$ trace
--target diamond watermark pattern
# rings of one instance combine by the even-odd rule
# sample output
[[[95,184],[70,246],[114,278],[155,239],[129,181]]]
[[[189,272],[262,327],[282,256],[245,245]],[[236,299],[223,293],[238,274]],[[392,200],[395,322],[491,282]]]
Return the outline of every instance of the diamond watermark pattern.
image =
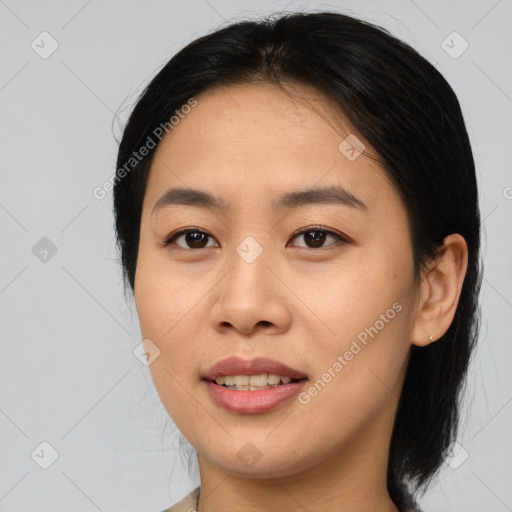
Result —
[[[245,467],[252,468],[262,457],[262,452],[252,443],[248,441],[237,453],[237,457],[242,463]]]
[[[441,47],[452,59],[456,59],[462,55],[466,51],[469,46],[468,42],[457,32],[453,31],[441,42]]]
[[[338,146],[339,151],[350,161],[355,161],[365,150],[365,146],[363,142],[354,134],[349,134]]]
[[[58,453],[56,449],[49,443],[47,441],[43,441],[33,450],[31,454],[31,458],[43,469],[47,469],[55,462],[58,457]]]
[[[59,45],[57,41],[47,32],[43,31],[31,42],[31,47],[42,59],[46,59],[50,57],[57,49]]]
[[[263,251],[263,247],[252,237],[248,236],[237,246],[236,251],[247,263],[252,263],[261,255]]]
[[[456,469],[462,465],[469,456],[468,452],[457,442],[452,442],[445,450],[442,456],[445,461],[452,469]]]
[[[32,248],[32,253],[43,263],[47,263],[56,254],[58,250],[57,248],[50,239],[46,237],[42,237]]]
[[[144,339],[133,351],[134,356],[144,365],[147,366],[151,365],[160,355],[160,349],[149,339]]]

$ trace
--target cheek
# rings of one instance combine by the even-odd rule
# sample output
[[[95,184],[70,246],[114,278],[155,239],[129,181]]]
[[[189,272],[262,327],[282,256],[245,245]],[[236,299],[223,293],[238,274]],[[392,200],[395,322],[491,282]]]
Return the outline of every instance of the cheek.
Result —
[[[357,314],[348,302],[346,312],[339,314],[340,318],[335,326],[336,336],[319,338],[319,342],[314,344],[314,361],[311,365],[310,381],[299,398],[302,414],[308,420],[308,429],[321,431],[325,437],[345,441],[356,432],[360,432],[376,422],[385,408],[388,412],[398,399],[409,351],[408,334],[410,329],[407,308],[403,303],[382,301],[382,308],[375,305],[357,308]]]
[[[177,331],[184,314],[180,309],[182,304],[177,298],[175,291],[168,288],[166,281],[143,256],[139,261],[135,284],[135,300],[142,338],[154,344],[159,352],[157,357],[151,364],[149,368],[155,387],[163,404],[171,415],[178,413],[168,407],[178,407],[181,401],[176,399],[180,393],[180,387],[178,383],[182,380],[183,376],[180,372],[187,367],[182,361],[184,354],[180,354],[187,346],[183,343],[173,343],[173,337]]]
[[[317,333],[318,344],[327,348],[337,346],[340,340],[355,338],[360,333],[377,324],[377,329],[390,332],[398,327],[395,317],[399,316],[397,309],[405,309],[412,278],[412,266],[405,259],[400,259],[390,254],[377,253],[366,255],[359,251],[351,261],[347,258],[320,271],[297,272],[293,280],[294,292],[303,301],[301,319],[307,323],[309,329]]]
[[[303,318],[315,354],[315,361],[309,364],[315,382],[320,381],[311,394],[321,396],[319,403],[323,401],[327,411],[329,399],[343,407],[354,407],[365,397],[376,405],[387,396],[397,383],[410,346],[409,337],[412,327],[411,317],[413,312],[409,291],[412,283],[412,261],[394,252],[375,251],[348,264],[346,260],[343,265],[326,275],[317,274],[313,285],[311,278],[304,276],[298,280],[297,294],[307,298],[308,310]]]
[[[142,250],[139,256],[135,281],[135,302],[143,336],[155,339],[162,343],[172,338],[181,331],[194,325],[193,318],[200,306],[201,299],[207,292],[209,287],[206,277],[199,274],[190,276],[187,270],[173,268],[158,251]]]
[[[142,337],[151,340],[160,352],[149,368],[155,388],[169,416],[179,423],[188,422],[195,413],[190,406],[190,380],[193,373],[197,351],[191,342],[197,322],[198,309],[193,307],[197,304],[198,296],[180,288],[179,276],[172,276],[172,280],[166,274],[156,270],[158,266],[142,255],[138,265],[135,287],[135,299]]]

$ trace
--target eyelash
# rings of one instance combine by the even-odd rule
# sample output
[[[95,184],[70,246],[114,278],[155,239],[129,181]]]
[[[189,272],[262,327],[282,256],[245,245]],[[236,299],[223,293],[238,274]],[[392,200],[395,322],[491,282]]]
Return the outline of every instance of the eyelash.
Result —
[[[347,243],[351,240],[347,237],[328,229],[327,229],[322,226],[312,226],[294,233],[291,238],[292,240],[298,237],[298,236],[312,232],[320,232],[326,234],[327,236],[332,235],[340,241],[346,243]],[[163,246],[167,247],[171,245],[175,245],[175,240],[181,236],[191,233],[201,233],[206,235],[211,238],[215,238],[213,236],[202,230],[197,228],[188,228],[174,233],[164,241]],[[331,245],[335,245],[336,241],[326,246],[318,247],[313,247],[302,246],[300,247],[313,250],[322,249]],[[210,247],[192,248],[186,248],[178,246],[181,249],[196,251],[209,248]]]

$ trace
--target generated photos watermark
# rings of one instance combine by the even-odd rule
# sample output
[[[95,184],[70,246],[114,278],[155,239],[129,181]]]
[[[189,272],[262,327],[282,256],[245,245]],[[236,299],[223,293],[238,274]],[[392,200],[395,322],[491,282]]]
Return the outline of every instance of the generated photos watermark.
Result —
[[[148,137],[142,146],[138,150],[133,152],[131,156],[123,166],[119,168],[100,186],[95,187],[92,192],[95,199],[102,200],[107,196],[107,193],[112,191],[115,183],[119,182],[137,166],[157,145],[161,141],[165,134],[170,133],[191,111],[193,107],[197,106],[198,102],[193,96],[186,103],[182,105],[180,109],[175,110],[175,114],[167,121],[158,125]]]
[[[370,337],[372,340],[403,308],[402,303],[396,302],[385,313],[381,314],[379,319],[373,325],[362,330],[352,342],[350,346],[342,355],[338,355],[336,359],[330,367],[324,372],[320,378],[309,386],[308,389],[302,392],[298,396],[298,400],[301,404],[305,405],[309,403],[313,397],[317,396],[349,363],[358,354],[367,346]]]

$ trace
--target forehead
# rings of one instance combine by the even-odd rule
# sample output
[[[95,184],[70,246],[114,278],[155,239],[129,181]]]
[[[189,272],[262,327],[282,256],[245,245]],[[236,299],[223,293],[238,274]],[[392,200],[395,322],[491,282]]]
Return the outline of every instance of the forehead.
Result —
[[[184,143],[186,139],[196,143],[196,150],[200,153],[214,151],[219,157],[221,152],[226,158],[250,156],[254,160],[271,160],[274,154],[262,154],[262,148],[271,148],[281,154],[302,148],[301,155],[308,156],[308,146],[320,143],[324,147],[341,138],[340,132],[342,113],[322,95],[310,87],[293,85],[279,86],[263,82],[256,84],[246,84],[221,87],[206,91],[197,97],[197,105],[166,138],[170,146]],[[327,131],[331,137],[326,140]],[[222,146],[215,145],[222,141]]]
[[[355,159],[344,151],[346,138],[362,141],[343,118],[343,113],[323,96],[310,87],[290,86],[286,91],[275,85],[262,83],[237,85],[209,90],[196,97],[197,105],[186,114],[160,142],[153,159],[146,194],[152,207],[166,189],[172,187],[192,187],[212,191],[230,201],[259,201],[262,195],[271,196],[309,187],[340,185],[368,204],[375,195],[396,202],[397,195],[382,168],[371,158],[362,154]],[[366,143],[366,153],[374,155],[372,148]]]

